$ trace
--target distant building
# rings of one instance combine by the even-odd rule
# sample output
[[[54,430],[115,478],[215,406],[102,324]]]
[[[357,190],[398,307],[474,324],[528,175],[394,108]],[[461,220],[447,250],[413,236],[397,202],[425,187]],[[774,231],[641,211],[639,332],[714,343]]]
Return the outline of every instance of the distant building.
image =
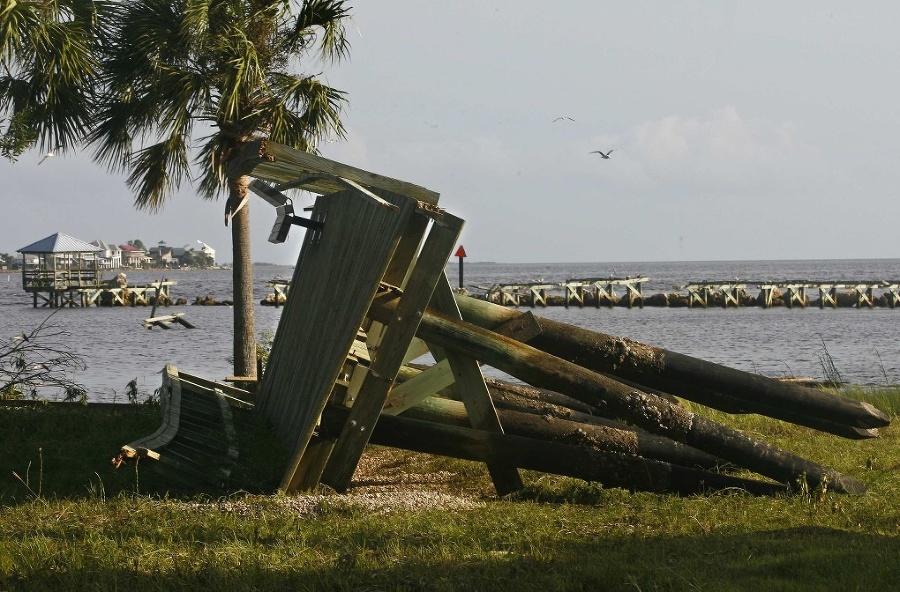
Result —
[[[148,254],[155,266],[160,267],[178,267],[177,258],[173,253],[173,248],[166,245],[164,241],[160,241],[157,247],[152,247],[148,250]]]
[[[98,267],[101,269],[119,269],[123,266],[122,252],[121,248],[115,245],[108,244],[101,240],[97,239],[89,243],[98,247]]]
[[[129,244],[123,244],[118,246],[121,251],[122,261],[124,266],[132,268],[143,268],[152,262],[152,258],[148,256],[147,252],[144,250]]]
[[[214,266],[216,265],[215,257],[216,253],[215,249],[210,246],[202,241],[198,240],[197,242],[201,244],[202,246],[200,250],[208,259],[209,265]]]

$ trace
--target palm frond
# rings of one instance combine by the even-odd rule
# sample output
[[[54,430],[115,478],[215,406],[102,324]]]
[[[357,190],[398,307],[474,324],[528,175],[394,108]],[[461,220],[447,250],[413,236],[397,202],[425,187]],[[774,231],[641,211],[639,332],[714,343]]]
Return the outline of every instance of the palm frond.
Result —
[[[16,62],[27,62],[30,54],[28,41],[29,31],[34,29],[39,24],[39,17],[32,3],[5,1],[0,6],[0,64],[7,66]]]
[[[227,170],[228,161],[241,144],[220,134],[215,133],[205,137],[194,163],[202,173],[197,182],[199,193],[205,199],[214,199],[221,195],[225,195],[228,189],[227,182],[228,177]]]
[[[143,148],[132,158],[131,171],[126,181],[128,186],[135,191],[135,206],[140,209],[146,209],[152,212],[158,212],[180,184],[183,178],[190,171],[187,156],[187,147],[182,136],[173,136],[161,142]]]
[[[21,127],[7,130],[4,136],[22,149],[39,142],[43,148],[68,147],[78,143],[90,125],[96,86],[98,37],[94,35],[97,25],[97,16],[107,3],[92,3],[85,0],[62,0],[53,3],[21,2],[4,2],[0,7],[0,62],[9,80],[16,80],[14,84],[5,84],[0,92],[0,111],[10,122],[15,120]]]
[[[281,117],[272,119],[271,136],[273,140],[291,145],[296,145],[297,129],[301,129],[307,139],[315,142],[326,136],[333,135],[343,138],[345,133],[339,117],[346,102],[346,94],[323,83],[315,77],[295,77],[280,75],[273,78],[273,87],[281,93],[275,97],[282,107],[275,113],[281,113]],[[297,113],[297,121],[288,126],[279,123],[279,119],[286,121],[285,112]],[[277,107],[273,103],[272,110]]]
[[[294,21],[293,33],[290,38],[293,51],[301,51],[308,48],[311,36],[315,35],[315,31],[319,30],[319,51],[325,59],[333,62],[342,59],[349,53],[349,42],[345,32],[344,21],[350,17],[350,9],[343,0],[305,0]]]

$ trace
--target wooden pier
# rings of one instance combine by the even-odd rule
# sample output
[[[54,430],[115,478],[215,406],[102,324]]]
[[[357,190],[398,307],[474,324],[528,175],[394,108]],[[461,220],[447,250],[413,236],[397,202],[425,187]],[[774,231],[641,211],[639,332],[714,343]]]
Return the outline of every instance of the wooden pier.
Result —
[[[810,292],[818,292],[818,308],[853,307],[857,308],[896,307],[900,304],[900,281],[822,281],[800,280],[776,281],[702,281],[676,286],[677,292],[645,295],[644,285],[652,278],[641,277],[571,279],[561,282],[524,282],[497,284],[486,286],[475,285],[469,286],[481,292],[474,297],[496,304],[513,307],[588,306],[596,308],[622,306],[629,308],[649,306],[699,308],[733,308],[755,306],[770,308],[783,306],[787,308],[808,308],[812,302]],[[279,306],[284,304],[290,287],[290,280],[278,278],[265,284],[272,290],[261,304]],[[760,292],[755,296],[750,292],[754,287]]]
[[[605,306],[611,307],[623,302],[631,309],[636,303],[641,308],[644,302],[643,283],[649,281],[649,277],[631,277],[619,278],[609,277],[607,278],[596,278],[570,279],[563,282],[551,283],[540,282],[530,283],[497,284],[486,288],[475,286],[485,291],[485,299],[496,304],[518,307],[526,303],[532,307],[554,305],[558,304],[558,300],[548,299],[548,292],[562,290],[564,294],[562,302],[567,308],[573,303],[583,308],[588,302],[597,307]],[[616,288],[624,288],[625,292],[622,301],[616,293]]]
[[[24,270],[23,275],[23,289],[32,295],[34,308],[47,307],[51,308],[99,306],[103,304],[111,306],[149,306],[154,302],[171,303],[170,288],[177,282],[166,280],[158,281],[139,286],[122,286],[115,283],[101,280],[98,274],[83,271],[67,272],[40,270]]]
[[[169,288],[176,283],[164,280],[141,286],[128,286],[124,272],[109,282],[102,279],[96,246],[62,233],[56,233],[18,250],[23,255],[22,268],[22,285],[24,290],[32,295],[33,306],[56,308],[65,307],[87,307],[93,305],[148,305],[152,302],[170,304]],[[26,262],[26,255],[33,257],[35,262]]]
[[[875,308],[881,302],[894,309],[900,300],[900,283],[887,281],[825,281],[791,280],[775,282],[766,281],[746,282],[708,282],[685,285],[689,292],[689,307],[696,303],[706,308],[709,295],[718,295],[722,306],[743,306],[749,298],[741,298],[741,294],[746,294],[747,285],[755,285],[760,291],[759,296],[749,301],[766,309],[781,305],[789,308],[799,307],[804,309],[810,305],[809,291],[816,290],[819,296],[818,304],[820,308],[846,306],[858,308]],[[876,289],[883,292],[879,298]]]
[[[734,280],[689,282],[675,287],[678,292],[645,294],[644,285],[649,281],[649,277],[596,279],[573,279],[557,283],[533,283],[497,284],[490,286],[470,286],[483,292],[476,297],[495,304],[517,307],[576,306],[612,307],[617,306],[637,307],[650,306],[700,308],[735,308],[748,306],[806,308],[812,303],[810,293],[818,293],[818,308],[853,307],[857,308],[896,307],[900,304],[900,281],[874,280],[819,281],[809,280],[759,281]],[[621,297],[615,291],[622,288],[626,291]],[[754,287],[760,292],[755,297],[751,291]]]
[[[571,300],[584,307],[585,291],[593,291],[595,297],[595,304],[598,309],[603,301],[609,307],[614,306],[619,300],[615,292],[617,287],[625,287],[625,297],[628,308],[632,308],[636,302],[642,308],[644,302],[642,285],[649,280],[649,277],[624,278],[588,279],[571,279],[561,284],[565,291],[565,306],[569,307]]]

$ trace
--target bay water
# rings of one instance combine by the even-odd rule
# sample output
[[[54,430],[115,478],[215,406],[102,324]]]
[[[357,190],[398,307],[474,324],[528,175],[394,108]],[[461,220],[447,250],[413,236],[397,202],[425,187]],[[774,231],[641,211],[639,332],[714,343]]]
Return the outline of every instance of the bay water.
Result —
[[[793,376],[825,379],[824,364],[832,362],[844,381],[864,385],[900,384],[900,308],[836,308],[669,308],[649,307],[641,308],[534,308],[534,314],[595,331],[621,336],[746,371],[773,377]],[[127,382],[136,380],[142,398],[152,393],[161,383],[160,373],[166,364],[219,381],[231,373],[233,314],[231,306],[162,306],[156,314],[182,313],[197,328],[145,329],[142,323],[150,314],[150,307],[33,308],[31,297],[22,290],[20,273],[0,274],[0,340],[5,341],[22,332],[28,333],[44,320],[63,332],[52,345],[69,349],[82,357],[88,367],[70,377],[86,387],[92,401],[124,401]],[[677,288],[691,282],[736,280],[747,283],[749,292],[755,295],[755,282],[795,280],[857,282],[896,281],[900,276],[900,259],[855,260],[547,263],[517,264],[463,261],[463,285],[472,292],[487,285],[540,282],[555,283],[575,278],[650,277],[643,287],[645,297],[660,292],[686,292]],[[190,301],[208,296],[220,301],[231,299],[232,277],[230,269],[213,270],[127,270],[129,285],[144,285],[164,278],[174,282],[170,296]],[[265,283],[276,278],[291,279],[291,266],[256,265],[254,271],[256,332],[275,333],[282,309],[258,304],[271,290]],[[460,285],[458,260],[454,258],[447,266],[448,279],[454,288]],[[486,369],[488,375],[502,376],[499,372]]]

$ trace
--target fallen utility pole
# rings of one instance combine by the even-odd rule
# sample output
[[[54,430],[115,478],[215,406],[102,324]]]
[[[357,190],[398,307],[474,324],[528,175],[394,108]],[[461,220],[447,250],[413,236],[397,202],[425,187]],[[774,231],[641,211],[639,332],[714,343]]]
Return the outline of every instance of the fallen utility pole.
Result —
[[[518,410],[499,408],[497,412],[504,429],[503,433],[564,444],[590,447],[597,450],[627,454],[666,462],[682,466],[707,470],[720,470],[726,463],[719,458],[667,438],[625,428],[618,428],[557,418]],[[435,397],[431,397],[402,413],[402,417],[465,427],[472,426],[463,404],[457,401]]]
[[[774,495],[788,491],[785,485],[737,477],[624,454],[601,451],[585,446],[576,446],[511,435],[394,416],[382,415],[374,429],[369,442],[375,444],[487,463],[501,463],[525,469],[601,482],[605,487],[620,487],[634,491],[673,492],[685,495],[732,488],[741,489],[755,495]],[[338,437],[349,413],[347,409],[334,406],[326,406],[318,430],[319,438],[325,440]]]
[[[890,421],[887,415],[868,403],[856,401],[807,387],[782,382],[620,337],[587,330],[536,316],[543,331],[528,342],[531,346],[589,369],[609,374],[729,412],[737,409],[758,413],[829,432],[829,425],[842,424],[863,430],[849,437],[870,437],[875,434],[866,430],[889,425]],[[456,300],[464,321],[490,330],[522,313],[481,300],[457,295]],[[704,395],[699,401],[693,392],[695,388]]]
[[[653,433],[664,436],[720,457],[737,465],[784,483],[792,484],[803,477],[812,488],[826,484],[837,492],[861,494],[866,490],[862,482],[831,469],[751,438],[740,432],[697,415],[660,397],[639,391],[574,363],[468,323],[426,309],[417,333],[426,342],[457,351],[507,373],[534,386],[559,392],[596,406],[602,414],[626,421]],[[370,317],[381,322],[389,322],[398,298],[397,292],[389,291],[376,296],[369,309]]]

